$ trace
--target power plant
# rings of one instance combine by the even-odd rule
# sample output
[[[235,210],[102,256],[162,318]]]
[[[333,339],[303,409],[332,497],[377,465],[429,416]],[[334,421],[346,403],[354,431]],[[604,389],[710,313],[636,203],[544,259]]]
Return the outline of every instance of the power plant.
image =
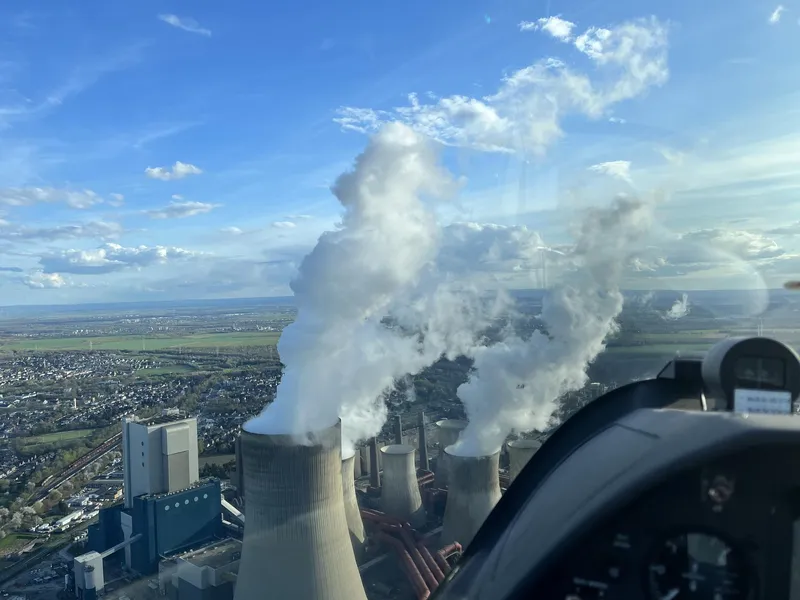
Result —
[[[281,434],[259,434],[243,430],[241,434],[245,495],[245,524],[242,553],[234,596],[234,600],[249,600],[266,597],[306,600],[367,600],[349,534],[343,494],[341,450],[341,424],[337,424],[323,430],[308,433],[305,446],[294,436]]]
[[[535,440],[521,439],[507,442],[507,446],[509,457],[509,480],[511,484],[514,481],[530,459],[541,446],[541,442]]]
[[[357,499],[355,485],[356,474],[355,467],[357,461],[359,464],[358,474],[360,477],[360,454],[355,453],[342,459],[342,482],[344,502],[347,524],[353,549],[357,560],[363,555],[365,539],[365,534],[364,527]]]
[[[381,490],[381,502],[383,510],[386,515],[408,523],[415,528],[423,526],[427,520],[420,493],[415,462],[415,448],[409,445],[395,444],[386,446],[381,449],[383,464],[383,484]]]
[[[441,539],[442,543],[457,542],[466,547],[470,542],[501,497],[498,472],[499,468],[499,451],[487,456],[458,456],[445,449],[450,467],[448,494]]]
[[[460,434],[467,426],[467,421],[455,419],[445,419],[437,422],[436,425],[438,433],[439,451],[436,464],[435,483],[436,487],[443,489],[447,489],[449,475],[448,456],[444,449],[456,443]]]

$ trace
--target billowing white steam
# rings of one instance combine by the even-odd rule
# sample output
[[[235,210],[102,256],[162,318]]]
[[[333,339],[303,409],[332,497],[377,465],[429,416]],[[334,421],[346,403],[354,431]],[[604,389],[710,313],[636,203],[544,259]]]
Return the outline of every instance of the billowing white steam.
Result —
[[[688,293],[683,293],[680,299],[676,300],[669,310],[664,315],[665,320],[677,320],[688,315],[690,310],[688,297]]]
[[[285,369],[274,403],[244,425],[249,432],[300,434],[329,426],[341,416],[344,453],[354,441],[377,434],[386,418],[384,394],[399,377],[418,372],[444,354],[453,356],[474,345],[474,334],[462,330],[479,326],[481,320],[472,313],[483,309],[474,296],[462,293],[465,286],[453,284],[437,276],[436,260],[440,231],[431,212],[427,210],[418,195],[442,196],[454,191],[454,181],[438,166],[436,154],[421,136],[402,124],[389,124],[375,136],[356,161],[355,169],[339,177],[332,190],[345,210],[339,229],[324,233],[311,253],[304,258],[292,286],[298,307],[297,319],[285,329],[277,346]],[[381,322],[386,315],[393,315],[396,325],[390,327]]]
[[[492,346],[477,348],[474,353],[476,373],[457,391],[467,413],[469,424],[452,450],[455,454],[468,456],[487,455],[496,452],[510,432],[545,428],[557,406],[558,399],[567,392],[581,388],[586,383],[586,367],[604,348],[604,340],[616,327],[615,319],[622,310],[623,298],[619,288],[623,265],[649,227],[651,214],[650,207],[637,200],[619,198],[608,208],[588,211],[579,232],[574,254],[580,265],[565,277],[563,283],[552,290],[544,300],[542,315],[548,334],[536,331],[527,342],[513,335]]]

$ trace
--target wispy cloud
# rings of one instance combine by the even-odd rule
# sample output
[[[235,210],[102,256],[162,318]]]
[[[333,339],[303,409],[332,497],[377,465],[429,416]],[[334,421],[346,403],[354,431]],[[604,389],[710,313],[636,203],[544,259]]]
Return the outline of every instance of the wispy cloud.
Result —
[[[776,24],[781,21],[782,14],[785,10],[785,7],[782,5],[778,5],[770,15],[769,20],[769,24]]]
[[[194,165],[177,161],[171,168],[167,167],[149,167],[144,170],[147,177],[165,181],[181,179],[189,175],[196,175],[204,173],[201,169]]]
[[[32,227],[4,222],[0,222],[0,239],[16,241],[26,241],[39,240],[52,241],[64,239],[94,238],[104,240],[118,238],[123,232],[122,226],[117,223],[102,221],[91,221],[86,223],[54,226],[50,227]]]
[[[296,223],[289,221],[277,221],[272,223],[272,227],[280,229],[291,229],[296,227]]]
[[[174,201],[162,208],[142,211],[152,219],[161,219],[184,218],[207,213],[222,205],[193,201]]]
[[[42,188],[36,187],[28,187],[26,188],[10,188],[0,189],[0,204],[11,206],[28,206],[40,203],[46,203],[63,202],[73,209],[86,209],[103,202],[103,198],[91,189],[76,191],[46,187]]]
[[[479,98],[460,95],[431,99],[424,103],[417,94],[409,94],[409,105],[386,110],[343,106],[334,120],[344,129],[367,133],[375,132],[384,122],[400,121],[443,144],[492,152],[508,152],[541,153],[563,134],[560,122],[569,114],[583,115],[591,119],[608,118],[610,110],[617,103],[639,96],[652,87],[664,84],[670,76],[667,65],[668,27],[655,18],[626,22],[608,29],[591,27],[574,39],[571,47],[588,57],[596,68],[581,73],[565,62],[554,58],[540,60],[503,78],[496,92]]]
[[[188,32],[210,37],[212,32],[209,29],[201,27],[195,19],[188,17],[179,17],[173,14],[158,14],[158,19],[172,26]]]
[[[631,183],[630,169],[631,165],[631,161],[610,161],[593,165],[587,168],[591,171],[607,175],[617,179]]]
[[[551,17],[541,18],[534,22],[523,21],[519,25],[520,31],[534,31],[541,30],[546,32],[558,39],[562,41],[570,41],[572,38],[572,34],[575,24],[569,21],[562,19],[558,16],[549,16]]]
[[[98,248],[90,250],[67,249],[42,255],[38,258],[44,274],[68,273],[88,275],[104,274],[131,268],[140,268],[172,261],[196,257],[198,253],[177,247],[165,246],[152,246],[124,247],[118,244],[106,243]]]

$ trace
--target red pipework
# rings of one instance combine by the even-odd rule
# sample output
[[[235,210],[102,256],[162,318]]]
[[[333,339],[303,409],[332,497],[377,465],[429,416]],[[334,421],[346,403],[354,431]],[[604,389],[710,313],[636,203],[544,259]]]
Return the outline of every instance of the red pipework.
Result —
[[[433,473],[425,473],[427,474],[420,475],[418,478],[418,485],[424,485],[430,483],[434,480],[434,476],[435,477]]]
[[[416,566],[409,553],[401,541],[386,533],[380,532],[378,535],[378,539],[393,547],[405,570],[413,587],[414,587],[417,594],[418,600],[427,600],[431,592],[424,580],[419,570]]]
[[[417,542],[417,547],[434,576],[437,581],[437,584],[442,582],[445,577],[444,573],[433,557],[429,549],[424,544],[421,540]]]
[[[401,528],[399,531],[400,537],[403,541],[409,553],[414,560],[429,589],[433,590],[438,586],[438,582],[434,576],[429,566],[426,562],[416,545],[408,528]]]
[[[449,573],[452,569],[446,559],[453,554],[462,552],[462,547],[457,541],[442,548],[436,552],[434,556],[436,561],[445,573]]]

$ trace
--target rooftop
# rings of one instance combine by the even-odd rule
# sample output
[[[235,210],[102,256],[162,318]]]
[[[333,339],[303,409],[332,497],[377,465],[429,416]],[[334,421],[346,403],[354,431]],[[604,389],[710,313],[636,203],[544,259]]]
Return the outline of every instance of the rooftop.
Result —
[[[198,567],[209,567],[215,569],[231,563],[239,559],[241,555],[242,543],[238,540],[231,538],[214,542],[204,547],[186,553],[178,556],[178,557]]]

